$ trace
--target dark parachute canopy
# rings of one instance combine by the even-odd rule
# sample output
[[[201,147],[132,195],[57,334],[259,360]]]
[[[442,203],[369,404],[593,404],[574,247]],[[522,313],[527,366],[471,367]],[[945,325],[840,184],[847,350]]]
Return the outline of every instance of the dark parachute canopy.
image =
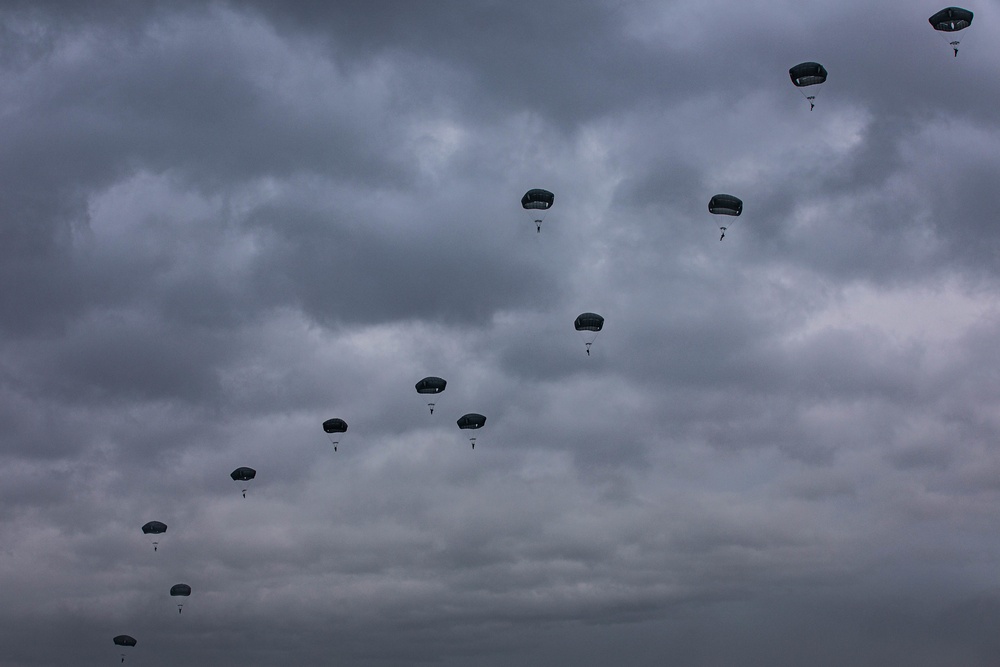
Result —
[[[954,7],[949,7],[939,11],[929,18],[929,22],[936,31],[947,33],[957,32],[969,27],[973,19],[973,12],[962,8]],[[960,41],[956,39],[948,43],[952,46],[954,52],[954,56],[957,56]]]
[[[145,534],[161,534],[165,533],[167,529],[167,525],[159,521],[150,521],[142,526],[142,532]]]
[[[458,419],[457,423],[460,429],[470,429],[475,430],[483,427],[486,421],[486,417],[477,413],[467,413]],[[476,436],[470,437],[470,442],[473,449],[476,441]]]
[[[604,318],[596,313],[587,312],[579,315],[574,322],[575,329],[578,331],[585,331],[598,332],[602,330],[604,322]]]
[[[827,70],[820,64],[815,62],[804,62],[792,67],[789,71],[790,77],[794,85],[799,88],[811,86],[824,83],[826,81],[828,74]],[[800,91],[810,104],[811,111],[814,107],[815,94],[810,95],[806,95],[805,92]]]
[[[444,391],[447,384],[446,380],[439,377],[432,376],[428,376],[416,383],[415,388],[418,394],[428,394],[433,395]],[[428,402],[428,406],[432,415],[434,411],[435,402]]]
[[[157,521],[150,521],[142,526],[142,532],[147,535],[151,535],[156,536],[165,533],[167,529],[167,524]],[[158,540],[154,537],[151,542],[154,547],[154,551],[158,551]]]
[[[235,481],[248,481],[254,479],[256,475],[256,470],[252,468],[243,466],[236,469],[231,473],[231,478]]]
[[[436,394],[445,390],[447,384],[446,380],[439,377],[429,376],[417,382],[415,386],[417,393],[422,394]]]
[[[343,419],[337,418],[332,418],[323,422],[323,429],[330,437],[331,442],[334,447],[334,451],[337,451],[340,437],[339,434],[344,433],[348,430],[348,425]]]
[[[231,478],[235,481],[247,482],[254,479],[256,475],[256,470],[252,468],[243,466],[236,469],[231,473]],[[243,497],[246,498],[246,485],[243,486],[242,493]]]
[[[113,638],[114,644],[121,647],[135,647],[137,643],[136,639],[128,635],[118,635]],[[121,662],[124,663],[125,659],[125,652],[121,653]]]
[[[458,419],[457,423],[460,429],[478,429],[484,426],[487,417],[477,413],[467,413]]]
[[[574,322],[575,329],[583,334],[587,355],[590,356],[590,348],[597,335],[603,328],[604,318],[596,313],[586,312],[579,315]]]
[[[544,211],[547,211],[554,204],[554,194],[548,190],[542,189],[531,189],[526,192],[521,200],[522,207],[533,214],[533,219],[536,225],[536,231],[540,232],[540,227],[544,217]]]
[[[717,194],[711,198],[708,207],[710,213],[718,215],[738,216],[742,213],[743,205],[743,201],[734,196],[726,194]],[[724,237],[727,226],[719,226],[722,233],[720,236],[720,242]]]
[[[348,428],[347,424],[343,419],[333,418],[323,422],[323,431],[329,434],[346,432]]]
[[[742,213],[743,204],[742,200],[734,196],[726,194],[717,194],[711,198],[708,206],[710,213],[717,214],[734,216],[738,216]]]
[[[173,585],[170,589],[170,596],[175,597],[186,597],[191,595],[191,587],[186,584],[180,583]],[[178,610],[179,614],[182,613],[183,603],[178,603]]]

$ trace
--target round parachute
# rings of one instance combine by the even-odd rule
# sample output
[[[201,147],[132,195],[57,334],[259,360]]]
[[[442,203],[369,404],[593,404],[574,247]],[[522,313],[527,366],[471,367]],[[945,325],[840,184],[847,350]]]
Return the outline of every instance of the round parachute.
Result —
[[[973,12],[962,8],[954,7],[949,7],[939,11],[929,18],[928,21],[935,30],[944,33],[951,33],[963,30],[969,26],[973,19]],[[949,45],[953,48],[954,56],[957,57],[959,41],[958,39],[949,40]]]
[[[231,478],[235,481],[248,481],[254,479],[256,475],[256,470],[249,467],[240,467],[231,472]]]
[[[483,427],[486,421],[486,417],[477,413],[467,413],[457,420],[458,427],[463,430],[468,429],[476,430]],[[469,438],[472,448],[474,449],[477,437],[473,436]]]
[[[158,521],[150,521],[142,526],[142,532],[145,534],[161,534],[165,533],[167,529],[167,525]]]
[[[341,435],[339,434],[346,433],[348,426],[345,420],[337,418],[332,418],[323,422],[323,431],[329,435],[335,451],[337,450]]]
[[[551,208],[554,202],[554,194],[548,190],[542,189],[531,189],[526,192],[521,200],[522,207],[530,213],[536,225],[536,231],[540,233],[540,228],[546,211]]]
[[[718,215],[738,216],[742,213],[743,203],[740,199],[734,196],[726,194],[717,194],[711,198],[708,207],[710,213]],[[720,236],[720,242],[724,237],[727,226],[719,226],[722,233]]]
[[[587,355],[590,356],[590,348],[597,335],[603,328],[604,318],[596,313],[587,312],[579,315],[574,322],[575,329],[583,335],[586,348]]]
[[[116,646],[123,647],[135,647],[137,643],[136,639],[128,635],[118,635],[113,638],[113,641]],[[124,663],[125,659],[125,653],[120,653],[121,657],[121,662]]]
[[[789,71],[790,77],[794,85],[799,88],[802,88],[824,83],[826,81],[828,74],[827,70],[820,64],[815,62],[804,62],[792,67]],[[814,109],[815,93],[807,95],[804,91],[800,91],[810,104],[810,110]]]
[[[158,551],[158,540],[155,536],[161,535],[167,531],[167,524],[157,521],[150,521],[142,526],[142,531],[144,534],[154,536],[151,542],[154,547],[154,551]]]
[[[431,376],[424,378],[415,384],[415,388],[418,394],[427,394],[434,395],[444,391],[447,384],[446,380],[439,377]],[[435,402],[428,402],[428,406],[432,415],[434,411]]]
[[[256,477],[256,470],[252,468],[243,466],[236,469],[230,475],[234,481],[248,482]],[[242,490],[243,497],[246,498],[247,487],[245,483]]]
[[[186,584],[181,583],[173,585],[170,589],[170,596],[175,597],[187,597],[191,595],[191,587]],[[182,611],[183,603],[177,603],[179,615]]]

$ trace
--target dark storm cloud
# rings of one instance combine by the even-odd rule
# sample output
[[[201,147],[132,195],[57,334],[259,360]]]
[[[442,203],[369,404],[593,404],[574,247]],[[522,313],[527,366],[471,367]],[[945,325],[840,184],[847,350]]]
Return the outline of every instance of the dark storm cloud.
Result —
[[[995,84],[982,73],[994,54],[990,8],[981,6],[957,59],[925,20],[937,8],[841,6],[731,5],[721,0],[695,8],[670,5],[479,3],[5,3],[1,9],[0,87],[3,97],[0,287],[0,526],[3,642],[11,664],[102,664],[119,656],[110,638],[124,631],[140,639],[129,661],[196,664],[555,664],[989,664],[995,652],[998,463],[994,347],[999,323],[991,184],[996,174]],[[786,71],[801,60],[820,60],[832,73],[811,113]],[[528,187],[550,188],[557,198],[539,234],[517,202]],[[585,310],[607,318],[588,358],[572,321]],[[433,416],[412,385],[427,374],[449,380]],[[717,192],[742,197],[744,215],[720,222],[706,207]],[[454,420],[468,411],[488,415],[474,451]],[[351,424],[335,454],[320,424],[334,415]],[[170,525],[156,553],[138,527],[154,518]],[[244,499],[228,472],[242,464],[259,470]],[[194,588],[181,616],[166,591],[181,580]]]

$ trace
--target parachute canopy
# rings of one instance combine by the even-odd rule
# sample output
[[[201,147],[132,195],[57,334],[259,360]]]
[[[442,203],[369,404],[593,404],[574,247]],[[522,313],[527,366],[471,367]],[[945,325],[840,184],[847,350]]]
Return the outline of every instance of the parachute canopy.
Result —
[[[136,639],[128,635],[118,635],[113,638],[114,644],[119,646],[123,646],[134,647],[137,643]]]
[[[457,420],[457,423],[460,429],[478,429],[484,426],[486,419],[486,417],[480,414],[474,413],[467,413]]]
[[[789,71],[790,78],[796,87],[804,87],[822,83],[826,81],[828,74],[827,70],[819,63],[811,62],[805,62],[794,66]]]
[[[954,32],[962,30],[969,26],[973,19],[973,12],[962,8],[954,7],[949,7],[939,11],[929,18],[929,22],[935,30],[946,32]]]
[[[574,322],[575,329],[578,331],[587,331],[598,332],[602,330],[605,318],[595,313],[586,312],[579,315]]]
[[[329,434],[346,432],[348,428],[347,424],[344,420],[337,418],[332,418],[323,422],[323,431]]]
[[[256,475],[256,470],[249,467],[240,467],[231,472],[231,478],[235,481],[248,481],[254,479]]]
[[[535,209],[538,210],[547,210],[554,204],[554,194],[544,189],[531,189],[526,192],[522,198],[521,203],[523,208],[529,210]]]
[[[150,521],[142,526],[142,532],[145,534],[161,534],[165,533],[167,529],[167,525],[158,521]]]
[[[417,382],[415,386],[417,393],[422,394],[436,394],[445,390],[447,381],[439,377],[429,376]]]
[[[711,198],[708,206],[710,213],[714,214],[734,216],[738,216],[742,213],[743,204],[742,200],[734,196],[726,194],[717,194]]]
[[[191,587],[186,584],[181,583],[173,585],[170,589],[170,596],[190,596],[191,592]]]

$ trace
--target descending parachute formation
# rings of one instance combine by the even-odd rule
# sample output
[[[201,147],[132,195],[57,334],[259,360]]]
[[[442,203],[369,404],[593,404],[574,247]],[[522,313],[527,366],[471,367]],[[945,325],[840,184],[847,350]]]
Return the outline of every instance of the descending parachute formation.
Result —
[[[128,635],[122,635],[114,636],[113,641],[116,646],[125,647],[135,647],[137,643],[136,639]],[[124,651],[121,655],[121,662],[124,663],[125,659],[125,655]]]
[[[256,470],[252,468],[243,466],[236,469],[230,475],[233,480],[236,481],[248,482],[256,477]],[[246,493],[247,489],[245,483],[242,491],[243,497],[246,498]]]
[[[172,586],[169,593],[171,597],[188,597],[191,593],[191,587],[186,584],[180,583]],[[179,615],[182,612],[183,602],[177,603]]]
[[[447,384],[446,380],[439,377],[430,376],[424,378],[415,384],[415,388],[418,394],[427,395],[435,395],[444,391]],[[434,411],[435,402],[428,402],[428,406],[432,415]]]
[[[540,233],[540,228],[546,212],[554,204],[554,194],[548,190],[542,189],[531,189],[526,192],[521,200],[522,207],[530,213],[536,225],[536,231]]]
[[[165,533],[167,529],[167,525],[159,521],[150,521],[142,526],[142,532],[147,535],[152,535],[153,537],[152,545],[154,546],[154,551],[158,551],[158,541],[155,536]]]
[[[973,19],[973,12],[957,7],[947,7],[929,18],[930,25],[948,39],[956,58],[960,42],[952,35],[969,27]],[[815,62],[803,62],[789,69],[789,75],[793,83],[809,103],[811,111],[815,108],[816,86],[827,81],[828,73],[824,66]],[[529,213],[538,233],[546,213],[554,203],[554,193],[543,189],[530,189],[521,198],[522,208]],[[591,354],[591,346],[604,325],[604,317],[593,312],[583,312],[574,320],[575,329],[583,335],[587,356]],[[708,207],[710,214],[738,217],[743,213],[743,200],[728,194],[716,194],[709,200]],[[447,383],[443,378],[429,375],[415,384],[417,394],[433,397],[445,390]],[[344,419],[332,418],[323,422],[323,431],[329,435],[335,452],[343,435],[349,429]],[[467,413],[456,421],[459,429],[475,433],[485,425],[486,416],[476,413]],[[151,536],[154,552],[158,550],[158,536],[167,532],[167,525],[159,521],[150,521],[142,526],[142,533]],[[185,601],[192,593],[191,585],[179,583],[170,587],[169,593],[172,598],[177,598],[178,613],[181,614]],[[243,483],[242,494],[246,499],[247,483],[255,478],[257,470],[243,466],[235,469],[230,475],[232,479]],[[113,639],[115,646],[123,648],[136,647],[136,639],[128,635],[117,635]],[[720,242],[725,236],[728,226],[720,226]],[[434,414],[436,403],[428,402],[430,413]],[[469,438],[473,450],[476,443],[476,435]],[[127,653],[123,652],[121,658],[123,663]]]
[[[486,417],[480,414],[474,413],[467,413],[458,419],[457,423],[460,429],[469,429],[476,430],[482,428],[486,421]],[[474,449],[477,437],[473,436],[469,438],[473,450]]]
[[[804,62],[792,67],[789,71],[790,77],[794,85],[799,88],[802,88],[824,83],[828,75],[827,71],[821,64],[813,62]],[[812,95],[808,95],[804,92],[800,91],[810,104],[810,110],[814,109],[816,96],[814,91]]]
[[[718,215],[740,216],[743,208],[743,201],[734,196],[726,194],[717,194],[711,198],[708,206],[710,213]],[[720,242],[724,237],[727,226],[720,226],[721,233],[720,238]]]
[[[335,452],[337,451],[341,435],[347,431],[348,427],[347,423],[342,419],[336,418],[332,418],[323,422],[323,431],[329,435]]]
[[[587,355],[590,356],[590,348],[597,335],[603,328],[604,318],[596,313],[585,312],[579,315],[574,322],[575,329],[583,334]]]
[[[973,19],[973,12],[962,8],[954,7],[949,7],[939,11],[929,18],[929,22],[934,29],[943,33],[953,33],[963,30],[969,26]],[[948,42],[953,49],[955,58],[958,52],[959,40],[955,39]]]

